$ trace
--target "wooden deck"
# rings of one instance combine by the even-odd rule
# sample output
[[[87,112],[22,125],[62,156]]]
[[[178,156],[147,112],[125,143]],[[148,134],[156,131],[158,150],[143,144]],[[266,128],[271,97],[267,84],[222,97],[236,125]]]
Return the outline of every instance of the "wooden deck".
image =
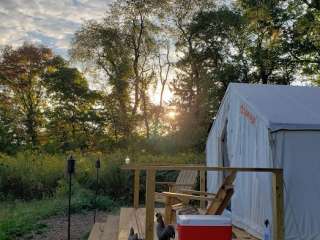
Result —
[[[89,240],[127,240],[130,228],[133,227],[138,234],[140,238],[145,238],[145,228],[146,208],[133,209],[135,208],[121,208],[120,216],[112,216],[112,215],[108,217],[106,223],[96,223],[93,228],[90,235]],[[244,231],[238,228],[234,227],[233,231],[235,238],[232,240],[257,240],[257,239],[248,234]],[[163,213],[163,209],[156,209],[156,211]],[[157,239],[155,231],[154,233],[154,239]],[[175,237],[178,239],[178,236]]]
[[[146,171],[146,192],[145,196],[146,220],[144,225],[146,238],[148,240],[154,240],[154,221],[155,203],[154,205],[155,195],[156,173],[159,171],[169,171],[173,170],[177,171],[188,170],[194,170],[199,171],[200,181],[200,191],[205,191],[205,173],[212,171],[220,172],[223,171],[232,172],[236,171],[238,173],[242,172],[253,173],[272,173],[272,193],[273,197],[272,202],[272,210],[273,214],[272,221],[274,239],[280,240],[284,240],[285,227],[284,224],[284,217],[285,213],[284,208],[284,196],[283,173],[283,169],[279,168],[257,168],[235,167],[223,167],[213,166],[211,167],[203,165],[192,165],[188,164],[176,165],[131,165],[122,166],[122,170],[134,171],[134,205],[137,209],[139,205],[140,171]],[[203,208],[203,203],[201,205]]]
[[[109,215],[106,222],[99,222],[95,223],[93,227],[89,237],[88,240],[116,240],[118,239],[119,225],[120,216],[110,215]]]
[[[139,236],[139,238],[145,239],[145,223],[146,209],[144,208],[140,208],[136,209],[132,208],[121,208],[120,215],[119,231],[118,240],[127,240],[130,228],[133,227],[136,233],[137,232]]]

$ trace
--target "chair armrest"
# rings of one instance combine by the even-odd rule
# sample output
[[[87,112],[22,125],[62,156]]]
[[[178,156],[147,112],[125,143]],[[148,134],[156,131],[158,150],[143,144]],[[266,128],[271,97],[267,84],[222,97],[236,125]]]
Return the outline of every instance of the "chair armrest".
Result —
[[[196,185],[194,184],[188,184],[178,183],[174,183],[173,186],[179,186],[192,187]]]
[[[184,189],[179,190],[183,193],[188,194],[204,195],[205,196],[216,196],[216,193],[212,193],[201,191],[199,191]]]
[[[184,186],[189,187],[189,186],[191,187],[195,185],[193,184],[185,184],[181,183],[180,185],[180,183],[172,182],[156,182],[156,184],[161,185],[176,186]]]
[[[156,182],[157,185],[166,185],[171,186],[175,185],[175,182]]]
[[[188,194],[181,193],[165,192],[160,193],[160,194],[166,197],[173,198],[181,199],[182,201],[191,200],[199,200],[197,201],[205,200],[210,201],[214,200],[214,197],[197,196]]]

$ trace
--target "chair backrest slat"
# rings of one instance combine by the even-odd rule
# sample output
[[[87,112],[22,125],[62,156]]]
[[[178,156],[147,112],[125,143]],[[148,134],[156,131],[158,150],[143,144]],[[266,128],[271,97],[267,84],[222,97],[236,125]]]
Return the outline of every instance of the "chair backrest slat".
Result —
[[[236,171],[233,171],[225,178],[223,183],[219,189],[215,197],[212,201],[208,203],[206,214],[220,215],[228,205],[232,196],[234,192],[233,183],[236,177]]]
[[[179,190],[186,189],[193,189],[196,184],[198,173],[198,171],[194,170],[181,170],[177,178],[176,183],[178,184],[182,184],[189,185],[191,186],[178,186],[175,188],[175,192],[179,192]]]

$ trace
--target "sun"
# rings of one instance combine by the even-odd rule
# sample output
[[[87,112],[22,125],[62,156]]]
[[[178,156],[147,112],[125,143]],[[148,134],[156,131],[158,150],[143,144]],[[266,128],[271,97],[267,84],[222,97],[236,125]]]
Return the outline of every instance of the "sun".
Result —
[[[177,112],[173,110],[170,110],[167,114],[168,118],[174,120],[176,118],[177,114]]]
[[[161,91],[160,86],[157,86],[156,90],[155,88],[155,91],[150,92],[151,100],[153,103],[158,104],[159,104],[160,98],[160,93]],[[173,98],[173,92],[171,92],[167,87],[164,89],[163,96],[163,104],[170,102]]]

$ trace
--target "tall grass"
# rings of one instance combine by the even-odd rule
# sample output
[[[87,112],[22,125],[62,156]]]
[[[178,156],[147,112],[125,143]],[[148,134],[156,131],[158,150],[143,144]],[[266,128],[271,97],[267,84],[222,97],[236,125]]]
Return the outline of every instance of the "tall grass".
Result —
[[[68,190],[67,177],[65,172],[67,156],[60,154],[47,154],[36,152],[26,152],[19,153],[14,156],[0,155],[0,199],[1,203],[0,216],[0,240],[8,240],[15,239],[31,231],[42,231],[45,227],[38,221],[50,216],[63,213],[67,207],[67,196]],[[120,166],[123,165],[127,156],[129,157],[132,163],[148,163],[167,164],[198,163],[202,162],[203,156],[191,153],[183,153],[171,155],[158,154],[158,155],[147,153],[143,149],[139,152],[127,151],[128,152],[118,151],[107,154],[98,154],[94,153],[88,154],[73,153],[76,163],[76,170],[73,182],[72,212],[76,212],[93,209],[96,205],[98,209],[109,211],[121,205],[131,205],[132,199],[132,195],[133,177],[131,172],[121,170]],[[162,171],[157,173],[157,181],[174,181],[177,175],[176,171]],[[101,161],[100,177],[99,186],[96,185],[96,175],[95,162],[99,157]],[[141,189],[140,194],[143,202],[145,189],[145,173],[141,172]],[[96,203],[94,199],[94,192],[98,186],[99,192],[99,196]]]
[[[55,196],[58,187],[66,178],[65,170],[67,155],[55,154],[51,155],[47,154],[30,152],[25,151],[17,154],[16,156],[0,155],[0,200],[21,199],[25,200],[38,199]],[[130,197],[132,182],[132,176],[130,172],[123,171],[119,168],[124,162],[128,155],[132,163],[148,163],[167,164],[198,163],[202,162],[203,156],[198,154],[190,153],[183,153],[172,155],[156,155],[143,152],[137,152],[131,153],[120,151],[107,154],[97,154],[93,153],[84,155],[79,153],[73,153],[76,160],[76,165],[75,182],[84,189],[92,190],[96,190],[95,160],[100,158],[101,162],[99,190],[101,194],[110,196],[112,199],[128,201]],[[165,173],[159,173],[161,179]]]

